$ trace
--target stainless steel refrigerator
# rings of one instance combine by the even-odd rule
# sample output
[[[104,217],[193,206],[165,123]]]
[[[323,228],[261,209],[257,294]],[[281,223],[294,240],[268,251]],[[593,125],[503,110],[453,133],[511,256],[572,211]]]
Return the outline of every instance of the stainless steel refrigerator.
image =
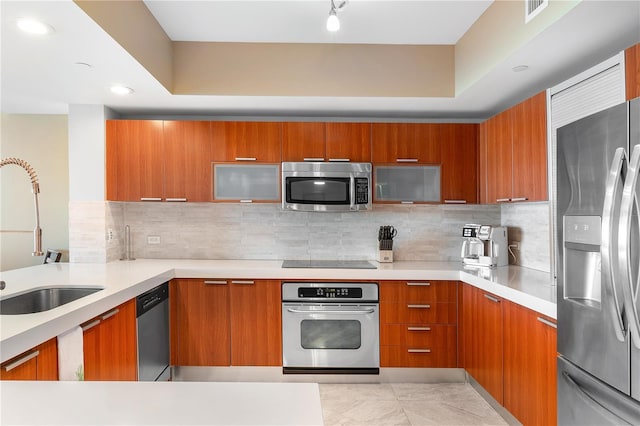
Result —
[[[640,165],[640,97],[577,121],[558,129],[557,138],[557,210],[556,221],[558,306],[558,424],[563,425],[592,425],[627,424],[640,425],[640,325],[638,321],[640,306],[638,271],[640,267],[640,229],[639,222],[640,184],[638,176]]]

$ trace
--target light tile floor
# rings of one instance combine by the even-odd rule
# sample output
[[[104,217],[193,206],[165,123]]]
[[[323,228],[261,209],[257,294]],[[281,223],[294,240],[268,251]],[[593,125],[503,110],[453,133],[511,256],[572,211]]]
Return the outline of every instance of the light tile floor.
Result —
[[[500,415],[467,383],[424,384],[409,383],[395,383],[391,384],[320,384],[320,393],[325,426],[350,425],[372,426],[379,425],[507,425]]]

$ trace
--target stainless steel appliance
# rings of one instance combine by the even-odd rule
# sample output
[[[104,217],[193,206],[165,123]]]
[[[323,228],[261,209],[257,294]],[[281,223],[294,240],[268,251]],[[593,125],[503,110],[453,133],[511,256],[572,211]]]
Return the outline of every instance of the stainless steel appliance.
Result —
[[[638,322],[640,250],[638,172],[640,168],[640,98],[590,116],[558,129],[557,158],[557,212],[556,217],[558,257],[558,423],[562,425],[613,424],[640,424],[640,326]]]
[[[137,297],[136,302],[137,325],[138,381],[161,381],[170,379],[169,336],[169,301],[168,282],[148,291]]]
[[[507,227],[498,226],[471,224],[465,224],[462,232],[463,240],[461,255],[464,265],[475,266],[493,267],[508,266],[508,252]]]
[[[377,283],[346,283],[326,282],[320,283],[298,282],[286,282],[282,284],[283,373],[326,373],[379,374],[379,300]]]
[[[290,210],[340,212],[371,210],[371,172],[372,168],[370,163],[330,162],[283,162],[282,167],[282,208]]]

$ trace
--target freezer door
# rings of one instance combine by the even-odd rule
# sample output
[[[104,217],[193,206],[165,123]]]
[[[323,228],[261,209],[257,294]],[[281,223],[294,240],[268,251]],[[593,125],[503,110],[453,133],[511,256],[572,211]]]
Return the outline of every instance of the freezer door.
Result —
[[[580,426],[595,425],[599,426],[612,425],[640,425],[640,403],[617,391],[578,368],[560,356],[558,360],[558,386],[557,390],[558,398],[558,425],[573,425]]]
[[[625,393],[630,393],[630,354],[628,337],[623,320],[624,298],[619,278],[620,274],[616,255],[618,220],[624,182],[628,144],[628,107],[625,103],[585,118],[558,129],[557,160],[557,208],[556,225],[558,232],[556,236],[558,259],[558,352],[593,375]]]
[[[629,248],[629,270],[632,298],[629,302],[635,307],[636,320],[639,320],[640,314],[640,220],[640,183],[636,183],[634,194],[631,194],[634,199],[633,208],[630,219]],[[640,401],[640,344],[640,330],[636,330],[637,338],[632,346],[631,355],[631,376],[632,380],[631,387],[632,395],[636,400]],[[630,147],[640,145],[640,98],[636,98],[630,102],[629,114],[630,118]],[[634,177],[640,180],[640,176]],[[640,323],[639,323],[637,328],[640,329]]]

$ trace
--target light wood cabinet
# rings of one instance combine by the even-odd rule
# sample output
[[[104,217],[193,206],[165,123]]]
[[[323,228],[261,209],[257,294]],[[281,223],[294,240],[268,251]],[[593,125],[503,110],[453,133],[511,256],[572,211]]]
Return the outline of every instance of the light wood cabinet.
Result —
[[[625,62],[626,100],[630,100],[635,98],[640,97],[640,43],[632,46],[625,50]]]
[[[135,300],[131,300],[82,324],[83,331],[84,357],[84,378],[88,381],[137,381],[137,345],[136,322],[136,307]]]
[[[457,367],[457,344],[456,340],[457,330],[457,281],[429,281],[417,282],[395,281],[385,281],[380,283],[380,351],[382,367]]]
[[[401,123],[373,123],[371,131],[372,145],[372,162],[378,164],[402,164],[406,163],[423,164],[440,164],[440,144],[437,137],[439,124]]]
[[[171,357],[173,365],[188,366],[230,366],[229,287],[226,280],[176,279],[170,282],[170,301]]]
[[[555,320],[508,301],[504,301],[504,406],[510,412],[525,426],[534,425],[556,425],[557,408],[556,359],[556,334]]]
[[[486,192],[480,200],[485,203],[494,203],[528,201],[541,201],[547,199],[547,160],[546,137],[546,93],[542,92],[487,120],[481,129],[481,173],[480,180],[481,186],[486,186]]]
[[[444,203],[462,203],[473,204],[477,203],[478,173],[478,124],[442,124],[441,129],[441,136],[442,186],[441,196]]]
[[[164,148],[164,187],[163,198],[167,201],[178,201],[201,202],[210,201],[212,197],[211,168],[211,126],[209,121],[164,121],[163,126]]]
[[[0,380],[58,380],[57,349],[57,339],[53,338],[3,363],[0,367]]]
[[[282,366],[281,309],[280,282],[271,280],[199,279],[176,279],[170,283],[171,335],[171,361],[172,365],[189,366]]]
[[[462,323],[461,327],[463,334],[461,341],[463,347],[462,351],[464,358],[462,364],[470,375],[501,404],[503,404],[503,328],[502,299],[494,295],[463,283],[462,288]]]
[[[291,162],[310,161],[325,161],[325,122],[286,122],[283,124],[282,157],[283,161]]]
[[[164,152],[163,122],[156,120],[108,120],[106,124],[106,184],[107,188],[106,193],[107,199],[114,201],[133,201],[154,200],[158,201],[163,198]]]
[[[212,147],[211,160],[217,162],[232,162],[239,161],[243,162],[276,163],[281,163],[282,123],[278,122],[211,122],[212,130]]]

